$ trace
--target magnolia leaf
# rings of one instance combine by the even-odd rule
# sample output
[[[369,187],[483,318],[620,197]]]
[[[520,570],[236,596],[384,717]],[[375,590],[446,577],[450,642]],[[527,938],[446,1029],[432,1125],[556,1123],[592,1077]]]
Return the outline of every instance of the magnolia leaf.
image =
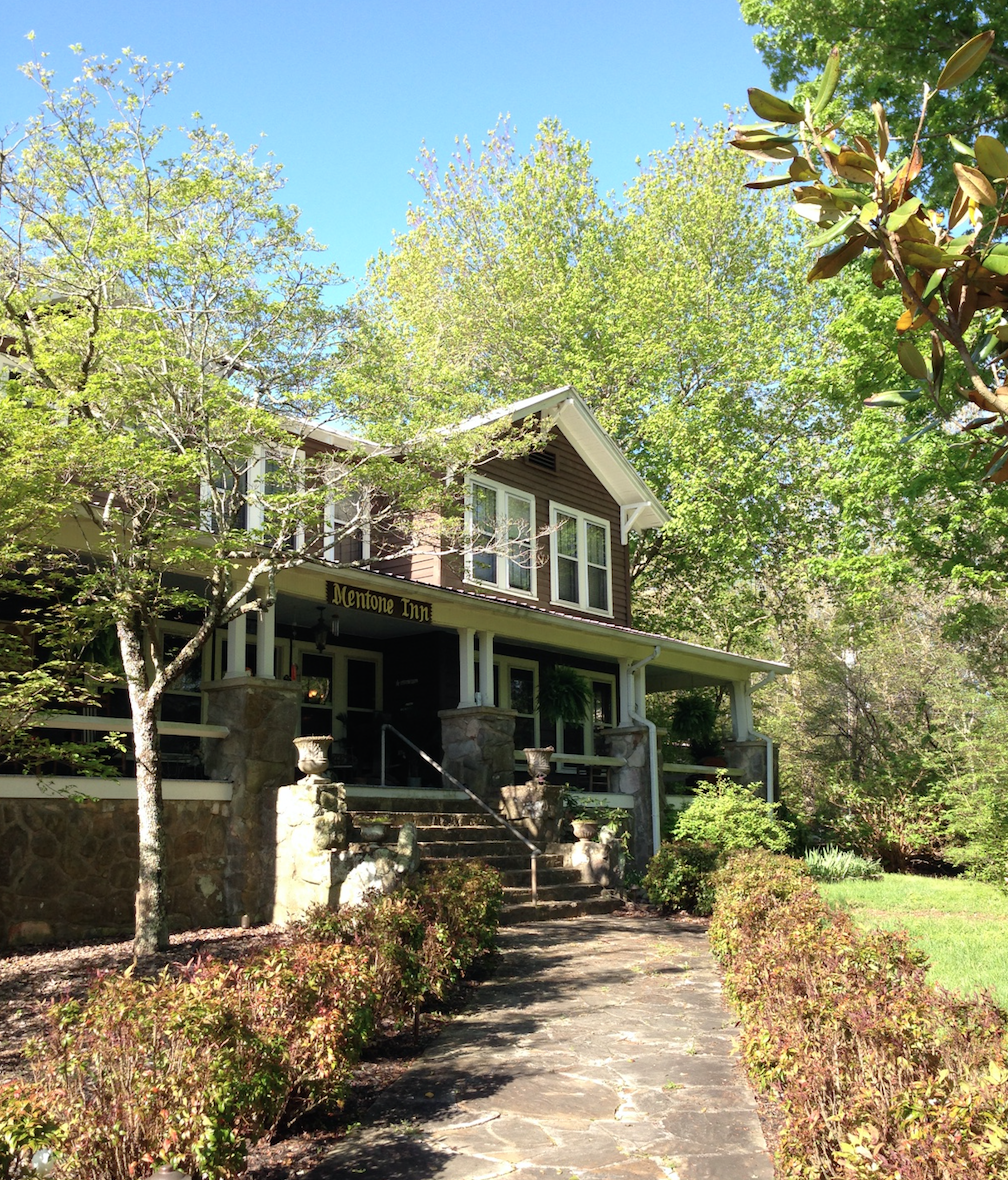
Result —
[[[849,148],[843,148],[834,161],[834,169],[838,175],[846,179],[861,183],[873,183],[875,178],[875,168],[874,161],[862,154]]]
[[[745,187],[752,190],[764,190],[787,185],[793,183],[793,178],[788,174],[769,177],[764,177],[754,181],[746,182]]]
[[[864,405],[875,408],[898,408],[909,404],[921,397],[921,391],[917,389],[906,389],[902,390],[886,390],[865,399]]]
[[[899,441],[901,445],[911,443],[937,428],[940,423],[933,419],[926,424],[912,433],[905,436]]]
[[[737,130],[736,137],[732,141],[733,145],[742,147],[753,146],[774,146],[790,144],[794,144],[794,136],[782,135],[773,128],[759,128],[755,130],[743,132]]]
[[[968,215],[969,209],[969,198],[960,186],[958,188],[949,208],[948,223],[948,227],[950,231],[964,219]]]
[[[998,420],[998,415],[994,414],[981,414],[973,419],[961,428],[963,432],[972,431],[989,425]]]
[[[797,109],[789,103],[774,95],[757,88],[748,88],[749,106],[759,117],[775,123],[798,124],[803,120],[803,112]]]
[[[819,175],[816,169],[811,165],[807,159],[799,156],[790,165],[789,172],[791,179],[796,182],[801,182],[816,179]]]
[[[863,225],[868,226],[879,214],[880,210],[876,201],[872,200],[866,202],[861,208],[858,219]]]
[[[810,202],[798,202],[791,206],[792,213],[817,224],[821,221],[824,211],[822,205]]]
[[[871,277],[872,283],[877,287],[881,288],[892,276],[888,261],[881,252],[877,256],[872,266]]]
[[[846,215],[840,220],[817,235],[808,242],[808,246],[812,249],[818,249],[842,235],[853,225],[857,222],[858,218],[856,214],[851,213]]]
[[[807,277],[807,281],[812,282],[832,277],[839,273],[847,264],[862,253],[868,242],[868,235],[862,234],[851,238],[842,246],[835,250],[821,256],[816,262]]]
[[[948,139],[951,145],[956,152],[971,159],[975,158],[975,154],[972,148],[967,144],[953,135],[949,134]]]
[[[922,207],[922,202],[920,198],[914,197],[903,202],[888,215],[885,221],[886,228],[892,231],[896,231],[905,225]]]
[[[922,302],[926,304],[930,301],[931,297],[938,288],[946,272],[946,268],[942,268],[935,271],[931,276],[922,293]]]
[[[936,268],[945,266],[950,260],[949,256],[941,249],[930,244],[912,241],[900,242],[900,253],[904,262],[920,270],[927,271],[929,275]]]
[[[935,87],[937,91],[952,89],[968,78],[980,67],[994,43],[995,33],[992,28],[970,39],[952,54],[942,70]]]
[[[981,135],[977,137],[975,148],[976,160],[979,168],[990,180],[1004,180],[1008,175],[1008,152],[997,139],[986,135]]]
[[[929,366],[913,342],[908,338],[904,337],[897,343],[897,356],[902,367],[910,376],[918,380],[926,382],[930,381],[931,374]]]
[[[931,365],[932,387],[936,393],[940,391],[943,380],[945,363],[945,352],[944,343],[937,330],[933,330],[931,336]]]
[[[995,454],[994,460],[987,469],[984,474],[983,479],[996,483],[1004,482],[1008,477],[1008,470],[1003,469],[1008,458],[1008,447],[1001,447]]]
[[[979,260],[984,269],[1000,276],[1008,276],[1008,255],[993,250],[982,256],[979,256]]]
[[[878,140],[878,155],[883,161],[887,155],[889,144],[889,132],[886,114],[882,104],[876,101],[872,105],[872,110],[876,121]]]
[[[903,161],[890,178],[892,203],[897,204],[902,200],[905,190],[921,171],[923,164],[923,159],[919,148],[915,148],[910,158]]]
[[[818,93],[815,100],[813,109],[815,114],[819,114],[830,102],[835,92],[840,77],[839,64],[839,46],[834,46],[829,53],[821,79]]]

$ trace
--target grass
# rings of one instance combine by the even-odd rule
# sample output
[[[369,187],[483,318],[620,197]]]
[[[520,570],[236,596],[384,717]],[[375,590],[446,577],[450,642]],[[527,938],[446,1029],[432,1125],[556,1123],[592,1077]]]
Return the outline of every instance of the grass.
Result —
[[[849,911],[861,927],[907,931],[914,945],[926,952],[931,962],[929,978],[932,982],[967,995],[990,989],[998,1003],[1008,1010],[1008,897],[993,885],[957,878],[930,878],[888,874],[877,880],[847,881],[819,885],[825,900]]]

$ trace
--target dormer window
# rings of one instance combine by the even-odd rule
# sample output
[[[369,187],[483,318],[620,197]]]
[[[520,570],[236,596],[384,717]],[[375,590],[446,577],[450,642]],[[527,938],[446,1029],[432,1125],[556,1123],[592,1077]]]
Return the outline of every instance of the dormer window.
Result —
[[[572,605],[584,610],[608,615],[612,613],[610,535],[609,522],[561,506],[551,505],[552,602],[558,605]]]
[[[534,530],[535,514],[535,500],[530,494],[482,479],[470,478],[468,488],[466,514],[467,533],[470,547],[466,561],[466,580],[486,587],[532,597],[535,593]]]

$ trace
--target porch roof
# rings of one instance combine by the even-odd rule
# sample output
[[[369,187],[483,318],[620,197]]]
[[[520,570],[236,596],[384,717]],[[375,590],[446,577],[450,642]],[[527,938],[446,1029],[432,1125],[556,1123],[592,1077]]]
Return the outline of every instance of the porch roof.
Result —
[[[420,633],[432,627],[447,632],[467,628],[494,632],[495,642],[534,647],[572,659],[639,660],[654,656],[645,671],[648,692],[745,682],[754,674],[785,674],[791,667],[781,662],[753,658],[618,625],[606,620],[578,617],[533,605],[521,604],[467,590],[433,586],[382,573],[318,564],[307,564],[278,574],[278,590],[304,600],[312,608],[326,604],[326,581],[334,579],[348,586],[401,597],[430,606],[430,623],[375,616],[340,608],[340,616],[351,626],[351,617],[371,635],[394,636]]]

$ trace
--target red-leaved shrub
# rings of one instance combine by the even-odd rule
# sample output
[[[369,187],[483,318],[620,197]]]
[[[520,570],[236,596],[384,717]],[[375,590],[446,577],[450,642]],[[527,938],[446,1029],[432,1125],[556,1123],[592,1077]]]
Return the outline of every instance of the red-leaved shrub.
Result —
[[[799,862],[761,852],[738,854],[720,874],[710,934],[712,946],[724,966],[726,993],[742,1017],[744,1057],[753,1082],[778,1097],[785,1114],[776,1163],[779,1176],[808,1178],[893,1176],[905,1180],[971,1180],[1008,1176],[1008,1026],[1003,1012],[988,999],[963,998],[925,982],[926,959],[899,934],[858,931],[846,915],[829,910]]]

